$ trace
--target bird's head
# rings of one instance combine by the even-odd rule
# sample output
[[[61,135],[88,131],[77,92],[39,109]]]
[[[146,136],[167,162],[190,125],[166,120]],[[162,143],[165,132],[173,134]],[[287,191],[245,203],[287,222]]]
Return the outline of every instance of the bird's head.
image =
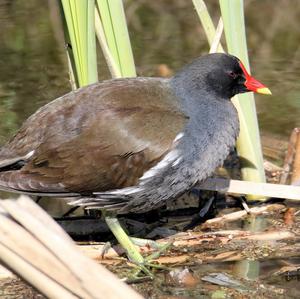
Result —
[[[207,65],[206,77],[205,79],[208,86],[212,87],[213,90],[221,95],[225,96],[226,98],[230,98],[237,94],[242,93],[249,92],[253,92],[270,95],[271,91],[263,84],[250,75],[246,69],[244,65],[237,57],[226,54],[217,53],[206,56],[207,58],[205,62],[203,63]]]
[[[205,91],[210,94],[214,94],[218,97],[228,99],[239,93],[254,92],[264,94],[271,94],[269,89],[249,74],[241,61],[236,57],[231,55],[220,53],[215,53],[202,56],[196,59],[186,66],[180,71],[174,77],[178,84],[182,82],[186,89],[196,92]]]

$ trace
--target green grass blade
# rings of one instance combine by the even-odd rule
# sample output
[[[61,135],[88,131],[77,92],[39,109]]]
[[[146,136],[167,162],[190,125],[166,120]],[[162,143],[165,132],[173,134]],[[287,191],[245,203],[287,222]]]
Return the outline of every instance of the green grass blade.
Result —
[[[114,58],[111,52],[107,43],[102,23],[97,8],[95,8],[95,27],[96,35],[100,44],[102,51],[112,77],[113,78],[118,78],[122,77],[121,71]]]
[[[209,54],[210,53],[223,52],[223,50],[221,44],[221,39],[223,32],[224,27],[223,25],[223,21],[221,17],[220,18],[217,27],[216,31],[215,36],[210,46]],[[220,50],[218,52],[218,48],[219,46]]]
[[[212,45],[216,32],[215,27],[209,13],[206,5],[204,1],[202,0],[192,0],[197,13],[201,22],[210,46]],[[219,44],[217,50],[217,52],[224,52],[223,48],[222,48],[221,44]]]
[[[239,113],[241,126],[241,132],[237,144],[237,146],[240,157],[251,163],[242,167],[242,172],[244,180],[260,182],[265,182],[265,177],[258,125],[254,97],[253,93],[247,93],[234,98],[233,101],[236,106]],[[244,17],[244,11],[243,0],[220,0],[220,6],[223,20],[228,52],[240,58],[249,71],[249,63],[247,51]]]
[[[59,4],[61,18],[63,27],[64,35],[65,47],[67,59],[68,70],[69,76],[69,80],[72,90],[76,90],[77,89],[79,85],[79,81],[77,76],[75,62],[74,58],[74,54],[71,48],[71,42],[68,28],[66,18],[63,7],[62,0]]]
[[[128,32],[124,10],[122,0],[97,0],[101,20],[105,35],[108,47],[109,47],[111,54],[114,59],[114,63],[119,67],[119,71],[123,77],[132,77],[136,76],[136,72],[134,62],[130,41]]]
[[[74,60],[75,62],[76,70],[79,86],[83,86],[98,81],[96,53],[95,33],[94,18],[94,12],[95,0],[61,0],[65,18],[71,43]]]

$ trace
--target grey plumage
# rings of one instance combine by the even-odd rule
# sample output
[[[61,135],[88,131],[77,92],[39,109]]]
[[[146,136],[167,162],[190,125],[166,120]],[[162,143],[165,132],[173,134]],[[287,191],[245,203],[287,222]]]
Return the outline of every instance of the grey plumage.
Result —
[[[139,185],[123,189],[99,193],[95,193],[96,198],[82,198],[73,202],[76,204],[94,208],[103,206],[102,202],[113,200],[119,201],[118,213],[137,212],[143,212],[164,205],[166,201],[179,196],[187,190],[191,189],[197,182],[205,179],[211,175],[217,167],[222,165],[236,141],[239,131],[239,122],[237,112],[235,108],[228,97],[214,94],[207,84],[206,75],[215,70],[210,68],[200,71],[198,62],[202,64],[201,58],[184,69],[183,73],[180,73],[165,83],[170,85],[176,96],[180,101],[180,109],[189,119],[183,131],[183,136],[177,141],[173,151],[178,156],[179,162],[174,165],[174,161],[171,162],[154,175],[145,180],[140,180]],[[191,72],[197,77],[190,78],[186,76],[186,68],[192,68]],[[218,68],[218,65],[212,64],[211,68]],[[206,62],[202,67],[207,68]]]

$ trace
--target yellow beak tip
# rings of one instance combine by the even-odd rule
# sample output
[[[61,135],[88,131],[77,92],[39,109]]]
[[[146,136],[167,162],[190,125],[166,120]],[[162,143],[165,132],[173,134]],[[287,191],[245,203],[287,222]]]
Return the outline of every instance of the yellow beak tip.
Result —
[[[258,93],[268,95],[272,95],[271,90],[270,92],[269,88],[265,87],[263,88],[259,88],[255,91]]]

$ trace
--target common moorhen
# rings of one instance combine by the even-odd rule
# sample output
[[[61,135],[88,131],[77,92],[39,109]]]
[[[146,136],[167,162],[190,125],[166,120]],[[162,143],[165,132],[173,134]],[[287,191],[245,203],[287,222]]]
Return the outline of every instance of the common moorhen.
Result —
[[[119,213],[134,212],[143,212],[161,206],[168,200],[178,196],[212,174],[216,167],[220,166],[234,145],[239,132],[239,122],[237,112],[230,100],[235,94],[251,91],[270,94],[269,89],[249,75],[239,59],[228,54],[210,54],[198,58],[184,67],[171,79],[155,78],[139,78],[117,79],[96,83],[71,92],[49,103],[41,108],[27,120],[16,134],[0,151],[0,188],[9,191],[49,196],[78,197],[73,203],[91,208],[101,208]],[[132,255],[129,239],[125,241],[119,236],[120,226],[114,224],[107,222],[132,259],[142,263],[141,257]]]

